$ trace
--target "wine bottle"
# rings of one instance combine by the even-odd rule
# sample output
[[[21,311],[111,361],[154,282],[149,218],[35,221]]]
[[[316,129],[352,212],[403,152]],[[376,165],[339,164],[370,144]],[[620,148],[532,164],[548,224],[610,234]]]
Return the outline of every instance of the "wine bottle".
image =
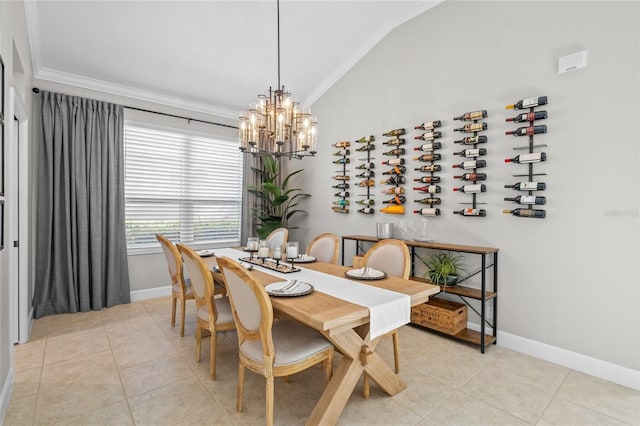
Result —
[[[345,156],[350,155],[350,150],[348,149],[345,149],[337,151],[332,154],[334,156]]]
[[[440,181],[440,177],[438,176],[425,176],[421,177],[412,179],[416,182],[427,183],[439,183]]]
[[[511,158],[505,159],[505,163],[511,163],[509,162],[525,164],[528,163],[533,163],[537,162],[546,161],[546,153],[541,152],[539,153],[535,153],[521,154],[515,157]]]
[[[375,176],[375,172],[372,170],[367,170],[363,172],[357,175],[356,174],[356,178],[368,178],[373,177]]]
[[[349,183],[339,183],[341,184],[333,185],[332,188],[339,189],[349,189],[350,187]]]
[[[436,172],[441,171],[441,166],[436,164],[431,164],[427,165],[424,165],[418,168],[416,168],[413,170],[424,172]]]
[[[384,175],[397,175],[404,174],[406,171],[406,167],[403,165],[399,165],[401,166],[396,166],[389,170],[382,173]]]
[[[484,173],[466,173],[462,175],[454,176],[455,179],[459,179],[465,181],[477,181],[486,180],[486,174]]]
[[[334,164],[346,164],[350,163],[350,158],[342,158],[333,161]]]
[[[350,147],[350,142],[348,141],[341,141],[331,145],[334,147],[339,148],[343,148]]]
[[[386,152],[383,152],[383,155],[392,156],[400,156],[405,154],[405,148],[399,147],[401,148],[396,148]]]
[[[356,211],[360,212],[358,213],[367,214],[374,214],[376,210],[370,207],[365,207]]]
[[[341,180],[345,181],[346,180],[350,180],[350,176],[346,175],[337,175],[332,178],[336,180]]]
[[[373,186],[375,185],[375,181],[372,179],[366,179],[368,180],[364,180],[358,183],[357,186],[364,187],[368,187]]]
[[[363,200],[357,200],[356,203],[358,204],[370,206],[368,205],[374,205],[375,203],[376,202],[372,199],[365,199]]]
[[[538,209],[531,209],[517,208],[512,210],[503,210],[503,213],[521,217],[546,218],[546,211]]]
[[[473,145],[481,143],[486,143],[487,141],[487,136],[485,135],[477,135],[479,136],[465,137],[459,140],[455,140],[454,143],[458,144],[469,145]]]
[[[453,211],[454,214],[457,214],[465,216],[478,216],[485,217],[486,215],[486,210],[482,209],[478,209],[468,208],[467,209],[463,209],[458,211]]]
[[[509,131],[505,132],[505,135],[522,136],[527,136],[535,134],[546,133],[547,131],[547,125],[536,125],[538,126],[533,126],[521,127],[513,131]]]
[[[426,122],[421,124],[415,127],[414,128],[414,129],[419,130],[428,130],[443,126],[440,120],[434,120],[436,121]]]
[[[512,201],[518,204],[527,205],[529,204],[542,205],[546,204],[546,197],[542,196],[537,196],[521,195],[516,197],[505,197],[504,200],[507,201]]]
[[[380,209],[381,212],[391,214],[403,214],[405,213],[405,209],[404,205],[397,205],[396,204],[392,205],[386,206]]]
[[[392,176],[380,182],[383,184],[394,185],[404,184],[406,180],[405,176],[401,175],[396,175],[398,176]]]
[[[424,193],[440,193],[441,191],[441,187],[437,185],[427,185],[429,186],[417,187],[413,187],[413,189]]]
[[[442,146],[440,142],[432,142],[434,143],[430,143],[424,144],[418,147],[414,147],[415,152],[416,151],[421,151],[430,152],[437,149],[440,149]]]
[[[457,188],[453,188],[453,191],[460,192],[469,193],[473,193],[486,192],[486,185],[484,184],[473,184],[469,185],[465,185],[461,187]]]
[[[424,199],[415,200],[416,203],[426,204],[429,205],[437,205],[441,204],[441,198],[422,198]]]
[[[396,138],[394,139],[390,139],[385,142],[383,142],[384,145],[397,146],[403,145],[406,143],[406,139],[402,138]]]
[[[452,130],[461,132],[470,133],[479,131],[486,130],[488,126],[486,122],[483,122],[479,123],[475,123],[467,124],[459,128],[455,128]]]
[[[505,189],[506,188],[512,189],[520,191],[527,191],[546,190],[546,183],[540,182],[519,182],[512,185],[504,185]]]
[[[350,204],[349,200],[341,199],[343,200],[338,200],[333,202],[332,204],[335,205],[342,206],[346,206],[350,205]]]
[[[332,206],[332,210],[335,212],[340,213],[349,213],[349,209],[345,207],[337,206]]]
[[[441,160],[441,154],[433,153],[435,154],[424,154],[418,157],[414,157],[413,160],[415,161],[428,162]]]
[[[536,120],[547,119],[547,111],[535,111],[537,112],[522,113],[512,118],[508,118],[504,121],[509,122],[532,122]]]
[[[370,163],[364,163],[360,165],[357,166],[356,169],[366,170],[375,168],[375,164],[372,162],[368,162]]]
[[[487,111],[485,110],[477,110],[479,111],[468,112],[457,117],[454,117],[454,120],[469,121],[480,119],[487,117]]]
[[[427,141],[436,139],[442,137],[442,133],[439,131],[433,131],[431,132],[427,132],[421,135],[413,137],[415,138],[413,139],[419,140],[423,140]]]
[[[404,128],[397,128],[399,129],[394,129],[385,133],[383,133],[383,136],[390,137],[398,136],[403,135],[407,132],[406,131]]]
[[[461,168],[466,170],[473,169],[482,168],[486,167],[486,161],[484,160],[472,160],[470,161],[465,161],[459,164],[455,164],[454,163],[453,168]]]
[[[334,196],[341,197],[345,197],[345,198],[350,196],[350,193],[347,191],[341,191],[339,192],[334,194]]]
[[[363,137],[355,141],[357,143],[369,143],[374,141],[375,139],[374,135],[371,135],[367,137]]]
[[[394,195],[395,194],[403,194],[406,192],[405,191],[404,187],[393,187],[380,191],[384,194]]]
[[[486,155],[487,152],[485,148],[475,148],[473,149],[468,149],[462,150],[458,152],[454,152],[453,154],[459,156],[467,158],[472,158],[484,155]]]
[[[355,149],[355,151],[359,152],[363,152],[375,150],[375,145],[373,144],[366,144],[368,145],[363,145]]]
[[[438,208],[424,208],[417,210],[413,210],[413,213],[418,214],[425,216],[436,216],[440,215],[440,209]]]
[[[393,198],[386,200],[383,201],[384,204],[404,204],[406,201],[406,197],[403,195],[395,195]]]
[[[398,165],[402,165],[405,163],[405,159],[403,158],[397,158],[388,160],[382,162],[382,165],[388,165],[393,166]]]
[[[547,96],[540,96],[542,97],[537,97],[519,100],[519,101],[513,104],[505,106],[506,109],[523,109],[530,108],[538,106],[546,105],[548,101]]]

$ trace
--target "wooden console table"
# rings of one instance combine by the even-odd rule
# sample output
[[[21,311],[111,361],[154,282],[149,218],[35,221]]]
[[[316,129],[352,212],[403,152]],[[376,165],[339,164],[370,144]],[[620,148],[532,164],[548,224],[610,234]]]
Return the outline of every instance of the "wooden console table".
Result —
[[[498,248],[474,246],[435,242],[426,242],[410,240],[403,240],[411,251],[412,271],[412,279],[420,281],[425,279],[414,276],[416,249],[432,249],[472,254],[481,256],[481,265],[480,270],[464,278],[460,282],[464,281],[472,276],[480,274],[481,280],[481,285],[480,289],[458,285],[454,286],[440,286],[441,292],[455,295],[481,318],[480,332],[466,328],[457,334],[449,336],[480,346],[480,350],[484,354],[486,346],[497,341],[497,295],[498,269]],[[359,235],[342,236],[342,264],[345,264],[345,241],[350,240],[356,243],[355,255],[366,252],[360,245],[360,242],[375,243],[381,240],[375,237]],[[492,323],[487,317],[487,301],[492,301],[493,315]],[[480,311],[470,304],[468,299],[480,301]],[[492,281],[488,283],[489,269],[492,269]],[[487,334],[487,326],[491,329],[491,333]]]

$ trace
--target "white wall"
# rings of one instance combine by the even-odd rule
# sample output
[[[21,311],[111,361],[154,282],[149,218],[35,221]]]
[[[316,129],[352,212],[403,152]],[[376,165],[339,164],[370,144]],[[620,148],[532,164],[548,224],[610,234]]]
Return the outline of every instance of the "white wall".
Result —
[[[378,163],[382,158],[382,133],[392,128],[412,126],[435,119],[444,120],[443,215],[428,221],[429,231],[438,241],[500,247],[499,331],[636,370],[640,370],[639,182],[639,2],[475,2],[447,1],[393,31],[311,107],[320,124],[319,156],[303,160],[305,188],[314,193],[306,206],[310,213],[292,237],[305,243],[320,232],[375,235],[375,222],[412,222],[425,219],[413,216],[340,214],[329,211],[333,195],[331,143],[372,134],[379,138],[375,153]],[[502,185],[519,181],[510,174],[526,172],[526,166],[505,165],[503,159],[517,154],[511,148],[527,141],[503,134],[513,127],[504,119],[515,114],[503,108],[520,98],[548,95],[549,133],[535,138],[536,143],[547,143],[548,162],[535,166],[535,172],[547,172],[547,218],[543,220],[516,218],[501,214],[501,209],[513,206],[502,199],[513,194]],[[451,192],[454,185],[452,164],[461,161],[451,153],[461,148],[451,143],[461,135],[451,130],[460,124],[451,120],[454,116],[477,109],[488,109],[488,192],[477,197],[488,211],[487,218],[464,218],[450,213],[471,198]],[[590,51],[588,68],[558,75],[557,58],[584,49]],[[410,190],[409,200],[420,198]],[[376,185],[377,200],[384,199]],[[351,193],[359,194],[365,191],[352,188]]]

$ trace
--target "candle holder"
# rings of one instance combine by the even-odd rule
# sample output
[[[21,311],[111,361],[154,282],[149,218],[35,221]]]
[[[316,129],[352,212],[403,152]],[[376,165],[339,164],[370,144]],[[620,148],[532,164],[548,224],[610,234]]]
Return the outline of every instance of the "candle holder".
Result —
[[[259,238],[255,237],[249,237],[247,241],[247,245],[245,249],[249,254],[251,260],[252,259],[254,254],[258,252],[259,246]]]
[[[286,253],[286,257],[289,261],[290,259],[292,269],[296,269],[294,264],[296,258],[297,259],[299,255],[299,247],[298,242],[294,241],[289,241],[288,243],[287,241]]]

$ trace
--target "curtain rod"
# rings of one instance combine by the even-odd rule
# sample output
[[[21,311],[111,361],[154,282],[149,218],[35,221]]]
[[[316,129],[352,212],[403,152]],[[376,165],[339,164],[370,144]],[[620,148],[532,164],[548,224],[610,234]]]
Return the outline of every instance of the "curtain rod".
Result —
[[[124,108],[150,113],[176,118],[187,120],[188,122],[192,121],[224,127],[235,129],[239,128],[236,126],[220,123],[209,121],[192,118],[183,116],[165,113],[146,109],[134,107],[123,105]],[[39,94],[41,90],[35,86],[32,90],[34,93]]]

